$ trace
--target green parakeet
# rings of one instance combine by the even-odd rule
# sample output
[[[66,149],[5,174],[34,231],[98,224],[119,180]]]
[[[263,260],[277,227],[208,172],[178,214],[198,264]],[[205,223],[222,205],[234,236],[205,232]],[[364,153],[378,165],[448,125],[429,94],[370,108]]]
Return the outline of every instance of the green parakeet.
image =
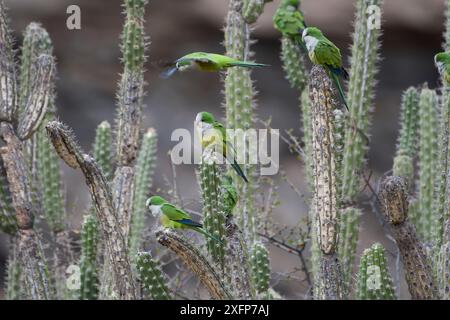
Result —
[[[325,67],[329,72],[348,111],[348,106],[340,82],[339,77],[346,79],[348,79],[349,75],[343,66],[341,54],[339,48],[334,45],[329,39],[327,39],[319,29],[314,27],[308,27],[303,32],[302,38],[306,45],[309,57],[312,63]]]
[[[193,221],[190,215],[185,211],[167,202],[166,200],[159,196],[152,196],[146,201],[146,206],[151,212],[154,217],[159,217],[161,223],[165,228],[178,229],[190,229],[198,232],[216,241],[221,242],[220,240],[215,237],[204,230],[203,229],[203,224]]]
[[[230,141],[228,140],[225,127],[221,123],[217,121],[211,113],[207,112],[201,112],[197,114],[195,122],[196,129],[198,130],[201,140],[202,146],[205,148],[218,148],[215,150],[220,150],[223,157],[229,160],[232,167],[245,182],[249,182],[241,168],[237,162],[236,157],[236,153]]]
[[[224,209],[226,216],[231,215],[238,201],[238,197],[237,190],[233,182],[233,178],[229,175],[224,175],[222,179],[221,186],[222,201],[223,203]]]
[[[307,49],[304,42],[303,43],[302,34],[303,30],[307,28],[305,21],[304,15],[299,9],[300,0],[283,0],[280,5],[275,14],[273,18],[274,27],[284,36],[289,38],[293,40],[303,48],[307,53]]]
[[[237,60],[223,55],[211,53],[199,52],[195,52],[186,55],[182,57],[175,61],[175,65],[162,74],[163,77],[167,78],[174,74],[177,71],[181,72],[193,69],[206,72],[215,72],[224,70],[230,67],[245,67],[249,68],[262,67],[268,66],[269,65]]]
[[[450,85],[450,54],[449,54],[445,52],[441,52],[437,54],[436,54],[434,58],[435,64],[440,74],[448,85]]]

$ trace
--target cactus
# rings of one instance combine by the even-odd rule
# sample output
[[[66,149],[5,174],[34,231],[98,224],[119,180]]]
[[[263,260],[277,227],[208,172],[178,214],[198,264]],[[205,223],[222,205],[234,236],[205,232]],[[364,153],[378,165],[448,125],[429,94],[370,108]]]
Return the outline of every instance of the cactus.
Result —
[[[95,140],[93,149],[94,157],[97,161],[106,179],[110,180],[112,176],[112,135],[110,123],[106,121],[104,121],[97,126]]]
[[[136,259],[137,269],[142,283],[144,288],[150,295],[154,300],[170,300],[171,298],[170,292],[167,286],[167,281],[164,276],[162,272],[158,266],[156,261],[152,258],[151,254],[147,252],[138,252]]]
[[[225,214],[223,210],[223,204],[220,198],[221,192],[221,172],[217,163],[217,159],[213,154],[207,159],[205,155],[208,151],[205,150],[202,163],[200,169],[200,183],[202,191],[204,223],[207,232],[224,242],[225,240]],[[206,238],[208,251],[216,262],[218,262],[223,270],[224,265],[225,242],[221,243],[207,237]]]
[[[397,144],[396,155],[394,159],[393,170],[394,175],[404,177],[410,186],[412,182],[414,175],[413,159],[416,153],[416,145],[418,122],[419,93],[414,87],[410,87],[405,92],[402,99],[401,110],[401,128]]]
[[[146,38],[144,32],[144,21],[146,0],[125,0],[125,9],[126,19],[122,36],[122,49],[124,69],[121,80],[119,84],[118,97],[118,108],[116,138],[116,159],[119,165],[130,165],[135,159],[137,155],[142,114],[144,90],[144,66],[145,60]]]
[[[345,288],[344,288],[346,296],[348,296],[351,289],[353,270],[353,260],[354,262],[357,246],[357,242],[359,230],[359,222],[362,212],[359,208],[349,207],[340,210],[340,219],[339,224],[344,227],[340,230],[340,234],[338,250],[340,259],[342,263],[343,281]]]
[[[364,159],[367,148],[365,139],[361,132],[367,136],[370,125],[370,120],[369,113],[372,106],[374,96],[375,76],[377,71],[376,64],[378,60],[378,50],[380,46],[380,30],[370,27],[368,9],[369,6],[376,6],[381,8],[382,0],[359,0],[357,3],[357,15],[354,29],[349,86],[347,99],[350,111],[350,115],[345,134],[345,143],[343,165],[343,201],[350,203],[354,201],[358,193],[360,186],[360,176],[358,173],[362,168],[364,164]]]
[[[370,248],[364,250],[360,263],[358,278],[358,287],[356,295],[359,300],[390,300],[395,299],[395,293],[391,276],[387,264],[385,256],[385,251],[382,245],[378,243],[374,243]]]
[[[2,161],[0,161],[0,230],[5,233],[13,235],[17,230],[17,223],[16,218],[14,214],[14,210],[11,203],[11,197],[9,188],[4,167]]]
[[[225,98],[227,125],[227,129],[241,129],[246,130],[251,128],[255,122],[254,109],[254,104],[255,92],[250,75],[250,70],[243,68],[230,68],[227,72],[225,82]],[[242,60],[249,60],[251,56],[250,46],[251,42],[250,37],[250,28],[243,16],[243,7],[245,7],[245,1],[241,0],[231,0],[229,3],[229,9],[226,21],[225,34],[225,46],[227,56]],[[249,180],[247,184],[239,181],[237,186],[242,197],[243,201],[240,202],[239,209],[238,223],[244,232],[245,236],[252,242],[256,237],[255,214],[255,208],[254,197],[256,193],[257,186],[257,182],[254,176],[256,167],[252,166],[246,164],[243,168]],[[256,154],[255,147],[250,143],[246,149],[248,154]],[[243,149],[245,145],[241,145],[241,139],[237,139],[235,146],[237,150]]]
[[[11,31],[9,28],[9,22],[6,13],[6,9],[4,3],[0,1],[0,42],[2,45],[0,48],[0,62],[2,70],[0,74],[0,120],[5,121],[13,121],[17,119],[17,70],[15,62],[13,46],[13,40],[11,36]]]
[[[10,248],[10,253],[8,259],[7,265],[6,292],[6,299],[13,300],[22,299],[23,290],[22,285],[21,279],[22,273],[22,268],[19,262],[18,257],[18,253],[16,247],[15,239],[13,239]]]
[[[129,242],[131,255],[137,253],[141,248],[143,237],[143,233],[145,226],[145,214],[147,210],[145,206],[146,199],[149,195],[149,190],[152,184],[154,170],[156,158],[157,137],[156,132],[153,128],[150,128],[144,136],[139,154],[137,160],[135,182],[135,187],[133,203],[133,208],[131,220],[131,230]]]
[[[445,88],[441,100],[439,114],[439,122],[438,147],[437,168],[436,172],[437,174],[432,207],[436,217],[435,234],[436,247],[440,247],[443,241],[445,241],[444,228],[445,223],[450,217],[450,202],[449,198],[450,186],[450,142],[449,138],[450,134],[450,94]]]
[[[85,215],[81,235],[81,249],[80,272],[80,280],[81,284],[80,289],[80,299],[85,300],[93,300],[97,298],[98,292],[98,284],[97,259],[97,254],[98,232],[96,218],[92,215]]]
[[[257,242],[252,245],[251,251],[251,257],[250,255],[252,270],[252,280],[255,287],[259,294],[265,293],[269,290],[270,280],[270,264],[268,251],[264,244]]]
[[[437,177],[438,159],[437,143],[438,135],[437,131],[438,123],[437,97],[434,91],[423,87],[420,97],[419,108],[419,176],[419,209],[420,215],[416,226],[421,237],[429,242],[437,239],[437,227],[438,219],[437,212],[433,212],[433,207],[436,178]]]
[[[440,298],[446,300],[450,300],[450,242],[445,242],[439,249],[438,257],[437,262],[437,281]]]
[[[20,72],[20,77],[19,81],[20,85],[20,90],[18,103],[19,105],[19,114],[22,114],[25,110],[28,98],[33,90],[32,86],[33,82],[32,78],[34,77],[36,71],[34,65],[35,62],[41,54],[53,55],[53,46],[50,38],[46,30],[38,23],[32,22],[27,27],[24,33],[24,37],[22,49]]]
[[[333,147],[335,143],[334,112],[337,103],[333,100],[334,93],[332,83],[324,69],[318,66],[314,66],[311,72],[309,89],[311,102],[312,124],[312,153],[314,185],[313,203],[317,233],[318,244],[322,253],[320,277],[318,285],[320,289],[317,298],[322,299],[339,299],[342,294],[342,281],[332,277],[340,277],[340,268],[336,253],[338,237],[337,218],[339,204],[337,190],[336,151]]]

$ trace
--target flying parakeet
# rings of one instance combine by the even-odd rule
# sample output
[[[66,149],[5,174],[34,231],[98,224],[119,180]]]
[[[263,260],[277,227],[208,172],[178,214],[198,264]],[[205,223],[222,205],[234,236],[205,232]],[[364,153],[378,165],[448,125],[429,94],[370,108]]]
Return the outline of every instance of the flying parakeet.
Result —
[[[167,78],[174,74],[177,71],[181,72],[193,69],[201,71],[210,72],[215,72],[224,70],[230,67],[245,67],[249,68],[262,67],[269,66],[269,65],[250,62],[237,60],[223,55],[211,53],[199,52],[196,52],[185,55],[174,62],[175,66],[174,66],[162,74],[163,77]]]
[[[273,22],[276,29],[281,32],[283,36],[290,38],[298,44],[307,52],[305,44],[303,41],[302,36],[303,30],[307,28],[307,27],[303,13],[298,9],[301,0],[283,0],[280,5],[275,14],[273,18]]]
[[[146,206],[151,212],[154,217],[160,217],[160,221],[162,225],[166,228],[177,229],[190,229],[198,232],[216,241],[221,242],[220,240],[215,237],[204,230],[203,229],[203,224],[193,221],[190,215],[185,211],[167,202],[166,200],[159,196],[152,196],[146,201]]]
[[[450,54],[449,54],[445,52],[442,52],[435,55],[434,59],[436,67],[437,67],[440,74],[448,85],[450,85]]]
[[[343,68],[342,57],[339,48],[334,45],[329,39],[327,39],[319,29],[314,27],[308,27],[303,32],[302,38],[306,45],[309,57],[312,63],[325,67],[329,72],[333,79],[341,97],[348,111],[348,106],[340,82],[339,77],[342,77],[347,80],[349,76],[347,71]]]
[[[231,215],[236,205],[238,200],[238,196],[237,191],[232,178],[230,175],[224,175],[222,179],[221,185],[222,203],[223,201],[224,210],[227,215]]]
[[[204,148],[209,148],[213,147],[221,151],[222,156],[227,159],[228,159],[232,167],[245,182],[249,182],[236,160],[236,154],[235,150],[232,145],[228,140],[225,127],[219,122],[215,120],[214,116],[208,112],[201,112],[197,114],[195,122],[196,129],[197,129],[201,138],[201,143]]]

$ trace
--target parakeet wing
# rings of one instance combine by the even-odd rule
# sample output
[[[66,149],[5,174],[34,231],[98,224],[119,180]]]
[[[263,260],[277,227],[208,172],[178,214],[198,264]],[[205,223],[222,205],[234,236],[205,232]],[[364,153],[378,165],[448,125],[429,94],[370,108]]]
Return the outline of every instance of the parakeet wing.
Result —
[[[183,210],[178,208],[171,204],[167,203],[163,205],[162,209],[164,214],[171,220],[177,221],[186,220],[191,220],[191,216],[186,212]]]
[[[315,58],[318,64],[323,65],[327,65],[334,68],[342,68],[342,57],[340,51],[332,42],[327,39],[321,39],[318,43],[314,51]]]
[[[226,133],[226,129],[225,128],[220,122],[217,121],[213,123],[213,127],[214,129],[219,131],[222,136],[223,140],[224,150],[225,148],[224,153],[226,153],[227,157],[227,158],[234,159],[236,158],[236,150],[235,150],[233,145],[229,139]]]

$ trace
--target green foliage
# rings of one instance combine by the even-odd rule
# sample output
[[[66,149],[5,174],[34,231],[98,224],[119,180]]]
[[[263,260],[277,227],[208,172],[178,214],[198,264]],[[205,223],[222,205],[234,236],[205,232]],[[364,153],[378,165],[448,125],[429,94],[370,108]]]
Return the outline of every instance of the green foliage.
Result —
[[[171,299],[170,291],[167,286],[167,280],[163,275],[156,261],[151,257],[150,253],[146,252],[139,252],[136,258],[138,273],[139,273],[140,279],[145,289],[150,295],[154,300],[167,300]]]
[[[359,300],[391,300],[396,298],[392,280],[387,264],[385,256],[385,250],[381,244],[376,243],[370,248],[365,250],[361,258],[358,277],[358,286],[356,295]]]

